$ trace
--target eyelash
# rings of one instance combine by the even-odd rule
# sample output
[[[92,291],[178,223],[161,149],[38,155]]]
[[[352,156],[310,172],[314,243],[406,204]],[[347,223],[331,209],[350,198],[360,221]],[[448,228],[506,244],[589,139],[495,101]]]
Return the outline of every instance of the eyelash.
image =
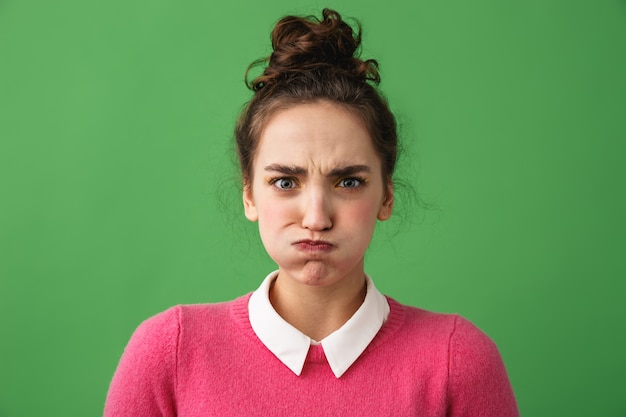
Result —
[[[350,187],[343,187],[341,188],[354,189],[360,188],[365,185],[366,181],[363,177],[356,176],[353,176],[349,177],[342,178],[337,182],[337,186],[338,185],[347,180],[355,181],[358,183],[354,186]]]
[[[296,178],[290,177],[278,177],[274,178],[270,178],[267,184],[271,185],[280,191],[289,191],[293,189],[298,186],[298,182]],[[344,188],[348,190],[351,190],[363,187],[366,183],[365,178],[358,176],[352,176],[346,177],[340,179],[336,184],[339,188]],[[342,182],[349,181],[357,181],[357,184],[351,187],[341,186]],[[292,186],[285,188],[278,186],[278,184],[283,181],[288,181],[292,182]]]
[[[268,180],[268,183],[280,191],[287,191],[291,190],[297,185],[297,181],[295,178],[289,177],[275,177],[277,178],[272,178]],[[282,181],[291,181],[293,184],[293,186],[289,188],[283,188],[278,186],[277,184]]]

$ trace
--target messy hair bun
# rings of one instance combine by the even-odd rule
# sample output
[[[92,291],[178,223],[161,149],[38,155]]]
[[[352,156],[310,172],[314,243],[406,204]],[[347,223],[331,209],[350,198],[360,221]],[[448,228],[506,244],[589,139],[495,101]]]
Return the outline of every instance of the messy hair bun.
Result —
[[[361,42],[361,35],[360,26],[354,33],[350,25],[343,21],[337,12],[329,9],[323,9],[321,21],[313,16],[304,17],[288,16],[281,19],[276,25],[271,35],[273,53],[268,57],[254,62],[249,69],[261,64],[268,62],[264,72],[247,85],[256,92],[268,84],[287,79],[303,71],[322,72],[326,71],[363,81],[368,80],[378,84],[380,80],[377,61],[371,59],[364,61],[359,58],[359,50]]]
[[[397,156],[397,144],[396,121],[384,98],[377,89],[380,79],[377,61],[360,59],[361,32],[358,23],[356,32],[336,11],[324,8],[321,19],[310,17],[287,16],[278,21],[271,35],[273,53],[268,57],[253,62],[246,72],[246,85],[255,92],[252,98],[244,107],[235,129],[237,148],[244,184],[249,186],[252,175],[252,164],[261,133],[270,116],[277,111],[301,104],[328,101],[342,106],[359,116],[368,129],[375,149],[381,161],[382,173],[386,183],[391,183]],[[251,68],[267,64],[262,74],[251,81],[247,78]]]

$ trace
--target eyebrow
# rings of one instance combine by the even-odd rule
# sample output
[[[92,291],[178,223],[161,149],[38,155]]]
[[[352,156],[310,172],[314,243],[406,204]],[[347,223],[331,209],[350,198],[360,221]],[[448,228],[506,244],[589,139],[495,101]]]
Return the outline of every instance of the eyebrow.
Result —
[[[292,175],[294,176],[299,175],[303,175],[307,172],[304,168],[295,166],[290,166],[278,164],[272,164],[265,167],[265,171],[272,172],[277,172],[286,175]]]
[[[359,173],[371,173],[371,168],[366,165],[350,165],[350,166],[335,168],[330,171],[329,176],[347,176]],[[265,171],[272,172],[277,172],[286,175],[290,175],[294,176],[306,174],[306,170],[302,167],[276,164],[271,164],[265,167]]]
[[[366,165],[351,165],[353,166],[348,166],[334,169],[330,171],[330,176],[348,176],[353,175],[359,173],[371,173],[370,167]]]

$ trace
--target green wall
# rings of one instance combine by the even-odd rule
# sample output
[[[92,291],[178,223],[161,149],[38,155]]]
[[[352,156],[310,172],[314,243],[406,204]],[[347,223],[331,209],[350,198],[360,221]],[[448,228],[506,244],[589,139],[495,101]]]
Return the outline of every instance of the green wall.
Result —
[[[365,56],[380,60],[384,89],[400,121],[406,149],[399,176],[414,186],[421,203],[416,205],[409,192],[400,193],[397,220],[382,225],[368,255],[367,268],[381,290],[403,302],[468,317],[495,339],[505,359],[523,416],[626,416],[625,256],[626,4],[623,0],[436,1],[364,0],[333,2],[272,0],[239,2],[140,0],[78,1],[0,1],[0,417],[35,416],[99,416],[108,384],[130,332],[144,319],[174,304],[227,300],[254,289],[273,266],[264,254],[253,225],[245,223],[230,142],[234,120],[249,95],[241,80],[247,63],[270,52],[269,32],[276,19],[287,13],[317,13],[326,4],[363,21]]]

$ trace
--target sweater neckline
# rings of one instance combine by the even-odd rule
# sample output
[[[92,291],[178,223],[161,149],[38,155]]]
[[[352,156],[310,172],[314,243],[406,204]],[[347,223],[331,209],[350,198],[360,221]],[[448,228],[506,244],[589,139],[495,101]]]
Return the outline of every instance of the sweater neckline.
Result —
[[[387,320],[382,326],[376,335],[363,352],[361,356],[383,344],[393,336],[401,327],[405,321],[406,317],[406,307],[399,303],[391,297],[385,296],[389,304],[390,311]],[[245,336],[256,341],[266,349],[267,348],[255,333],[250,323],[248,308],[248,303],[252,293],[251,292],[234,300],[231,304],[230,312],[232,318]],[[327,362],[323,349],[321,345],[312,345],[306,360],[313,362]]]
[[[296,375],[301,374],[310,352],[315,351],[311,346],[321,344],[327,361],[335,377],[340,378],[343,374],[361,355],[371,342],[387,319],[389,312],[389,304],[387,300],[376,288],[371,278],[365,273],[366,291],[365,299],[354,314],[338,329],[317,343],[287,322],[276,312],[269,299],[269,289],[280,271],[274,271],[265,278],[261,285],[250,297],[248,303],[248,314],[251,325],[256,335],[268,349]]]

